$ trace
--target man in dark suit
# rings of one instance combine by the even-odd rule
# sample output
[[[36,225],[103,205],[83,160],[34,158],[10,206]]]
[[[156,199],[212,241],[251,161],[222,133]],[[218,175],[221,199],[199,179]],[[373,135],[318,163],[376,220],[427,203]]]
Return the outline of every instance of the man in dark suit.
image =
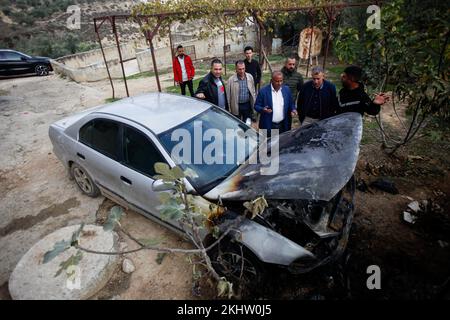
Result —
[[[272,75],[271,83],[260,90],[257,97],[254,107],[257,112],[261,114],[259,124],[259,129],[266,129],[269,137],[271,134],[271,129],[278,129],[280,134],[291,129],[291,123],[289,115],[293,116],[297,115],[296,108],[292,98],[291,92],[288,86],[283,85],[283,74],[279,71],[274,71]]]
[[[320,120],[328,118],[335,115],[338,107],[338,102],[335,85],[329,81],[325,79],[325,74],[322,67],[316,66],[311,70],[312,77],[311,81],[306,82],[300,89],[297,101],[297,109],[299,116],[299,120],[302,125],[307,125]]]

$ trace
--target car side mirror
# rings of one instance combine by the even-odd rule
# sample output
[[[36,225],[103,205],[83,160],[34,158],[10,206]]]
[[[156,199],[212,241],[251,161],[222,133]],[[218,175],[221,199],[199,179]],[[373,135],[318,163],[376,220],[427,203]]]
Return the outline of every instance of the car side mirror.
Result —
[[[170,184],[166,183],[161,179],[157,179],[159,180],[154,180],[152,184],[152,190],[155,192],[160,192],[173,190],[173,186]]]
[[[27,61],[27,58],[23,57],[21,57],[21,61]]]

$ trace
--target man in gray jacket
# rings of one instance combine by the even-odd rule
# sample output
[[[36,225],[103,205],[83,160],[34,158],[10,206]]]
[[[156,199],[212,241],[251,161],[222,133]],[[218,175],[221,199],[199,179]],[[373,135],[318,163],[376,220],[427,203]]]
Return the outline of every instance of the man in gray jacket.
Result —
[[[226,87],[226,94],[228,98],[228,103],[229,111],[244,122],[249,118],[251,119],[253,108],[256,98],[254,80],[251,74],[247,73],[246,74],[244,61],[240,60],[235,63],[236,69],[236,73],[228,79]]]

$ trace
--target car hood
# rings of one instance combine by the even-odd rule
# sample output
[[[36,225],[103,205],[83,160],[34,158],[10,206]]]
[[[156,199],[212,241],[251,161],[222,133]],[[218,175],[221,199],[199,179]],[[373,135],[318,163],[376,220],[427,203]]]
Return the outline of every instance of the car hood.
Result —
[[[51,59],[47,57],[36,56],[32,56],[28,59],[26,60],[29,62],[38,62],[47,63],[51,63]]]
[[[32,56],[31,58],[35,60],[49,60],[51,59],[47,57],[37,56]]]
[[[279,142],[279,165],[276,173],[270,175],[264,174],[263,168],[268,165],[246,163],[242,165],[228,178],[204,195],[206,199],[215,200],[221,199],[228,200],[252,200],[263,195],[268,199],[290,199],[321,200],[328,201],[342,189],[351,177],[355,169],[359,153],[359,146],[362,134],[362,116],[357,113],[346,113],[320,121],[280,135],[278,139],[272,139],[271,144]]]

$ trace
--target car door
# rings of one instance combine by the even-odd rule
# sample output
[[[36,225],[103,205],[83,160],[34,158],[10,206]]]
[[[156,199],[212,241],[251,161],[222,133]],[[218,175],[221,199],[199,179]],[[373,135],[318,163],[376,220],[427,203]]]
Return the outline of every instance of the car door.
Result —
[[[5,51],[3,53],[3,57],[2,64],[5,71],[4,72],[8,74],[21,74],[25,73],[29,71],[30,65],[25,56],[15,52]]]
[[[80,128],[78,138],[78,143],[76,149],[77,162],[86,169],[103,194],[117,202],[123,206],[129,207],[123,196],[122,183],[119,173],[122,167],[120,163],[121,159],[121,124],[115,120],[104,118],[96,118],[89,121]]]
[[[159,192],[153,191],[152,187],[154,180],[152,177],[156,174],[154,170],[154,164],[158,162],[167,162],[165,158],[155,145],[154,141],[148,136],[152,133],[143,133],[147,130],[140,130],[133,126],[124,124],[122,137],[123,163],[123,167],[120,172],[120,177],[126,200],[137,210],[148,216],[148,217],[177,231],[181,231],[179,223],[172,220],[164,220],[158,208],[161,204],[159,197]]]

